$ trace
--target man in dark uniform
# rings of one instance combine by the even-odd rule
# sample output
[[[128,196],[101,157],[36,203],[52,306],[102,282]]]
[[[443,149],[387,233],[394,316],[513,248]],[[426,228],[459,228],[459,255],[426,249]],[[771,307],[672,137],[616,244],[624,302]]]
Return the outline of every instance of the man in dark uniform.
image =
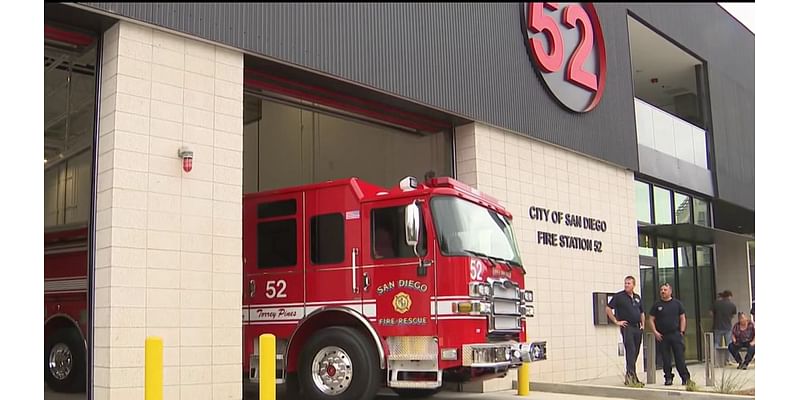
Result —
[[[690,374],[686,366],[684,355],[685,350],[684,337],[686,326],[686,317],[684,307],[680,301],[672,298],[672,289],[669,283],[663,283],[660,288],[660,300],[655,303],[650,310],[649,320],[661,352],[665,381],[665,385],[669,386],[673,384],[672,357],[674,353],[676,367],[684,385],[691,383]]]
[[[624,280],[624,290],[617,293],[613,296],[606,307],[606,313],[609,319],[620,328],[626,355],[626,366],[625,385],[633,385],[641,387],[645,385],[638,378],[636,374],[636,363],[642,341],[642,332],[644,328],[645,319],[642,301],[640,296],[633,292],[636,282],[634,276],[627,276]]]

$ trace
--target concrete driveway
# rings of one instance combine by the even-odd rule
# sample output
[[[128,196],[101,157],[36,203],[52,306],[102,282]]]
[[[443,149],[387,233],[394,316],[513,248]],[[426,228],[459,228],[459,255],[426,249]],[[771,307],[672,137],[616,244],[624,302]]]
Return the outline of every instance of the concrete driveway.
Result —
[[[501,391],[503,392],[486,393],[482,394],[470,393],[441,392],[434,396],[425,398],[429,400],[470,400],[474,399],[487,400],[502,400],[523,399],[517,396],[515,391]],[[532,392],[524,399],[533,400],[589,400],[596,399],[615,400],[614,398],[573,395],[542,392]],[[44,400],[86,400],[86,393],[81,393],[68,394],[62,393],[56,393],[52,391],[45,384]],[[381,390],[375,400],[389,400],[400,399],[397,395],[390,390]],[[249,394],[244,400],[257,400],[257,394]],[[279,391],[278,396],[278,400],[291,400],[284,398]]]

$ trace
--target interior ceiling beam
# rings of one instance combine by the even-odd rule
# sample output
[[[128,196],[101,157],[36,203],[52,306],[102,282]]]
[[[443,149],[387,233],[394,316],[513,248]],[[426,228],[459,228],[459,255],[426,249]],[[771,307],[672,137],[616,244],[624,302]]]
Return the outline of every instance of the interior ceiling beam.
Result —
[[[59,85],[56,85],[53,89],[45,94],[45,99],[49,99],[53,96],[59,91],[65,89],[67,85],[67,84],[66,80]]]
[[[62,121],[67,117],[67,110],[61,114],[46,122],[44,128],[45,132]],[[69,112],[70,116],[76,114],[82,111],[88,106],[93,104],[94,100],[95,99],[91,98],[86,101],[80,104]]]
[[[45,137],[44,142],[44,147],[47,148],[51,148],[62,149],[64,146],[64,140],[60,139],[50,138]]]
[[[49,65],[45,68],[45,73],[48,73],[52,71],[69,58],[69,55],[65,54],[62,54],[57,58]]]

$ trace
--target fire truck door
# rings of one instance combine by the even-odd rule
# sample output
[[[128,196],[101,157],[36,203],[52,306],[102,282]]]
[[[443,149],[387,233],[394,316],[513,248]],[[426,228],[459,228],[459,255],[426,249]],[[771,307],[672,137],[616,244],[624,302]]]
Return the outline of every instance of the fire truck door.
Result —
[[[302,317],[304,289],[302,265],[303,232],[302,215],[302,197],[300,193],[285,194],[246,199],[243,205],[243,226],[244,278],[243,320],[245,340],[243,347],[246,355],[254,354],[256,346],[254,339],[264,333],[272,333],[279,337],[288,337]]]
[[[340,186],[313,190],[305,193],[305,207],[306,247],[304,251],[306,280],[306,298],[305,311],[306,315],[323,307],[344,307],[362,313],[363,309],[361,302],[362,280],[360,238],[360,223],[359,202],[349,188]]]
[[[363,293],[365,310],[375,307],[375,324],[381,336],[434,336],[436,332],[435,322],[431,313],[431,296],[435,295],[433,256],[430,244],[430,220],[423,214],[421,221],[421,229],[418,248],[425,267],[420,268],[420,260],[405,240],[405,208],[411,202],[410,198],[369,204],[364,206],[361,215],[364,220],[362,227],[364,270],[364,279],[370,283]]]

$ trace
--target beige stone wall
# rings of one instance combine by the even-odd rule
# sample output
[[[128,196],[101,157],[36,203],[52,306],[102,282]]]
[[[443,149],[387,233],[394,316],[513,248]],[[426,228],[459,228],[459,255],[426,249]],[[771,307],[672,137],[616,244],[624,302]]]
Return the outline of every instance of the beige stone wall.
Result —
[[[241,205],[243,58],[241,53],[122,21],[105,33],[103,47],[97,217],[94,393],[97,400],[141,400],[143,396],[145,337],[158,336],[164,339],[164,399],[241,399]],[[194,149],[194,168],[189,174],[183,173],[177,151],[183,145]]]
[[[591,292],[615,292],[622,289],[624,276],[639,276],[634,184],[632,172],[541,142],[498,129],[477,124],[470,124],[456,128],[456,158],[458,179],[498,199],[514,216],[513,224],[524,263],[527,269],[526,286],[534,290],[537,315],[528,325],[528,340],[547,340],[549,360],[532,364],[531,381],[554,382],[570,382],[599,377],[624,375],[624,358],[618,355],[619,331],[611,326],[594,327]],[[531,205],[603,220],[607,225],[607,232],[599,232],[532,219],[529,215]],[[602,241],[601,253],[538,244],[538,231],[575,236]],[[639,370],[643,371],[642,356],[639,357]]]

